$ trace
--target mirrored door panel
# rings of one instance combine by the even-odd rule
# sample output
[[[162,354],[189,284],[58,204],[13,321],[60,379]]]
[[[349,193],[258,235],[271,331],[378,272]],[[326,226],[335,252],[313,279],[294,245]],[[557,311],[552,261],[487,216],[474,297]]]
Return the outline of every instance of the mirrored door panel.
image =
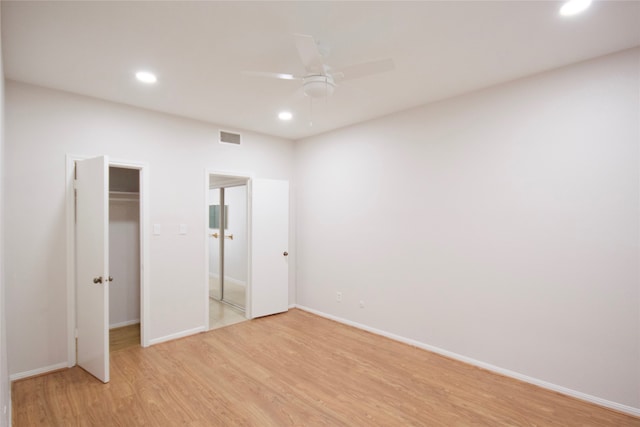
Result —
[[[220,252],[220,223],[221,219],[220,210],[220,199],[221,189],[209,189],[209,225],[208,234],[209,256],[209,296],[217,300],[222,300],[222,283],[220,275],[220,267],[221,263]]]
[[[247,201],[247,185],[223,188],[222,196],[225,208],[222,212],[224,224],[222,245],[223,243],[222,271],[223,269],[222,300],[234,306],[244,309],[246,304],[246,292],[248,277]]]

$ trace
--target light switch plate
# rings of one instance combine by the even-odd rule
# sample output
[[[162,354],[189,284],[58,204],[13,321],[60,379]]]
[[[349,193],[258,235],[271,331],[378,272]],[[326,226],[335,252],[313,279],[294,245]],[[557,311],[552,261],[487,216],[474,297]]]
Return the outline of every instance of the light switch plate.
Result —
[[[156,235],[160,235],[161,233],[161,224],[153,224],[153,234]]]
[[[185,224],[180,224],[179,227],[179,234],[182,235],[186,235],[187,233],[187,225]]]

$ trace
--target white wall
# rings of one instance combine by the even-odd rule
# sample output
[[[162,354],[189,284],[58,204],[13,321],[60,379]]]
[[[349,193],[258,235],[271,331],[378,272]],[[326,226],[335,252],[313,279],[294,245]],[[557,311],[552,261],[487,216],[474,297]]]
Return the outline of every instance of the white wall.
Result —
[[[639,147],[639,71],[640,50],[636,49],[564,68],[300,141],[296,144],[297,274],[297,303],[328,314],[417,341],[557,385],[631,407],[640,408]],[[336,302],[336,291],[343,292],[343,303]]]
[[[252,174],[257,177],[291,180],[292,176],[293,145],[290,141],[243,131],[243,146],[220,145],[217,141],[218,126],[9,81],[6,88],[6,167],[6,246],[7,313],[10,370],[12,375],[67,362],[65,216],[65,154],[86,155],[107,154],[113,158],[148,163],[150,173],[150,223],[162,225],[162,234],[151,238],[149,251],[150,259],[150,340],[156,339],[206,326],[204,316],[206,275],[204,249],[207,223],[205,169]],[[180,223],[188,225],[188,235],[178,235]]]
[[[4,194],[5,159],[4,152],[5,125],[4,118],[5,108],[4,85],[4,74],[2,61],[1,38],[0,39],[0,412],[0,427],[9,426],[11,423],[11,402],[7,355],[5,295],[5,283],[4,218],[4,211],[5,207]]]
[[[109,285],[109,319],[110,327],[117,327],[140,322],[140,229],[139,225],[140,213],[138,200],[128,200],[114,195],[109,201],[109,273],[114,279]]]

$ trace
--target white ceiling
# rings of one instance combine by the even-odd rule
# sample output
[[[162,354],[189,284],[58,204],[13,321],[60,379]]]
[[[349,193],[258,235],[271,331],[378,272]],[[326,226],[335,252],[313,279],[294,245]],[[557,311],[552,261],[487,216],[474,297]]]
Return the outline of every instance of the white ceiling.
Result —
[[[298,139],[560,66],[640,45],[640,3],[636,1],[596,1],[585,14],[565,19],[557,14],[561,3],[552,1],[305,2],[60,2],[2,1],[2,42],[6,78],[16,80],[220,124],[231,131],[245,129],[292,139]],[[293,33],[310,34],[331,51],[325,61],[334,68],[389,57],[395,60],[396,70],[345,82],[337,87],[332,97],[310,103],[300,90],[300,82],[244,76],[243,69],[300,74],[304,72],[294,44]],[[135,80],[134,73],[141,68],[156,72],[159,80],[155,86],[143,86]],[[279,122],[276,114],[286,108],[295,114],[291,122]]]

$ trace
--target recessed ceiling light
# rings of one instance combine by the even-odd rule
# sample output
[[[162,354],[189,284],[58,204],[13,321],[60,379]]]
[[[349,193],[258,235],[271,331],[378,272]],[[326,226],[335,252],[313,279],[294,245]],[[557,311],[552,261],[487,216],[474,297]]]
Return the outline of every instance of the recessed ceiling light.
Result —
[[[292,113],[288,111],[283,111],[278,114],[278,117],[280,120],[287,121],[292,119]]]
[[[565,2],[561,8],[559,13],[563,16],[571,16],[579,13],[587,9],[591,5],[592,0],[570,0]]]
[[[136,73],[136,78],[143,83],[152,84],[157,82],[157,78],[156,77],[153,73],[145,71],[140,71]]]

